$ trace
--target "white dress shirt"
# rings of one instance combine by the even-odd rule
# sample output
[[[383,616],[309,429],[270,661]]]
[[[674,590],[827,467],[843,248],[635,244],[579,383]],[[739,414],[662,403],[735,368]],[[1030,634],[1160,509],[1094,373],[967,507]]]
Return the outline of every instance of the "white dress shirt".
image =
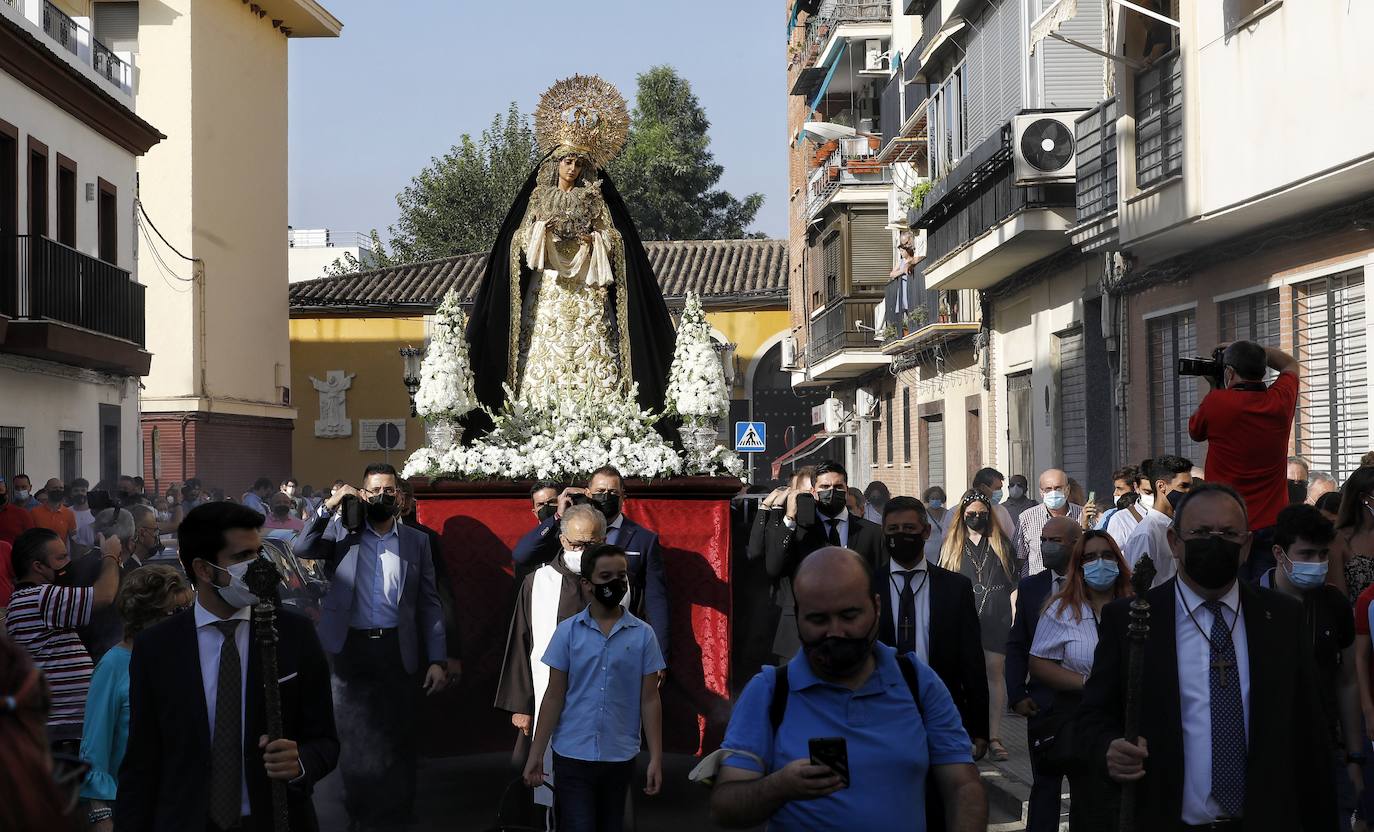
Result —
[[[1182,821],[1190,825],[1204,825],[1224,816],[1219,804],[1212,796],[1212,759],[1210,705],[1210,635],[1214,617],[1203,605],[1204,601],[1180,579],[1177,583],[1175,619],[1184,759]],[[1236,656],[1248,745],[1251,706],[1248,646],[1244,617],[1240,613],[1239,586],[1234,585],[1221,600],[1224,606],[1222,613],[1234,628],[1231,635]]]
[[[225,640],[219,629],[213,625],[222,620],[204,607],[198,600],[194,608],[202,680],[209,725],[209,735],[213,744],[215,727],[220,653]],[[240,622],[234,636],[239,655],[242,680],[240,727],[242,732],[246,718],[246,680],[249,658],[250,619],[251,609],[245,606],[226,620],[236,620]],[[242,813],[245,817],[251,814],[246,774],[242,778]],[[243,748],[244,744],[241,736],[238,747]]]
[[[841,547],[848,547],[848,532],[849,513],[846,509],[834,518],[828,517],[817,511],[817,522],[820,530],[825,538],[829,538],[830,525],[833,521],[838,523],[837,529]],[[783,522],[786,528],[794,531],[797,527],[797,522],[793,519],[784,516]]]
[[[911,584],[914,595],[915,617],[915,647],[918,658],[925,663],[929,663],[930,600],[928,561],[923,557],[913,569],[919,574],[912,575]],[[894,631],[894,637],[901,638],[898,629],[900,623],[899,614],[901,593],[905,585],[905,579],[900,573],[908,570],[896,561],[890,561],[889,590]]]
[[[1176,575],[1176,562],[1168,543],[1167,532],[1172,519],[1164,513],[1151,509],[1130,534],[1123,549],[1125,558],[1133,571],[1142,555],[1149,554],[1156,569],[1156,576],[1151,587],[1157,587]],[[1117,522],[1114,516],[1113,525]]]
[[[1115,540],[1119,547],[1124,548],[1131,534],[1148,513],[1154,510],[1139,502],[1132,507],[1140,516],[1140,520],[1128,509],[1115,510],[1105,528],[1108,534]]]

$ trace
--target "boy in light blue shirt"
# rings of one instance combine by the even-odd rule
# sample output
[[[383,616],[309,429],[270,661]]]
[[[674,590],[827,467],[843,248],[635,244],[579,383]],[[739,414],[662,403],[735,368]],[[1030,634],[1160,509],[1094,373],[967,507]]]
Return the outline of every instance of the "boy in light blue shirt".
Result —
[[[641,721],[650,754],[645,794],[655,795],[661,787],[662,716],[657,674],[666,667],[652,629],[624,608],[621,602],[628,592],[628,562],[623,548],[604,544],[587,548],[581,560],[581,580],[594,599],[582,612],[559,623],[542,659],[551,671],[524,773],[525,784],[534,787],[544,784],[544,754],[552,741],[556,816],[562,832],[622,832],[624,801],[640,746]]]

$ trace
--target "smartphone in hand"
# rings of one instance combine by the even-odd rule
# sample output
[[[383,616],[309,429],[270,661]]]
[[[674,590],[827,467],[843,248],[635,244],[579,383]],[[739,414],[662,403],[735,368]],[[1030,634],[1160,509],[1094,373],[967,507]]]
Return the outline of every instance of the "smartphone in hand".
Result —
[[[809,748],[810,762],[814,765],[823,765],[828,767],[838,775],[846,788],[850,786],[850,776],[846,740],[842,737],[814,738],[809,740]]]

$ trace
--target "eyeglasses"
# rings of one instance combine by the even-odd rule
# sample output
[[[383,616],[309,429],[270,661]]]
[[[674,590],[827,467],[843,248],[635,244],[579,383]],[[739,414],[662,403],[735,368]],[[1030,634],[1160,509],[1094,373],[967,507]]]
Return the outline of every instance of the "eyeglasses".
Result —
[[[53,777],[60,797],[64,802],[63,814],[70,814],[75,808],[80,798],[80,792],[85,779],[91,768],[91,764],[76,755],[64,753],[53,753]]]
[[[568,542],[570,548],[584,548],[602,543],[603,541],[599,539],[595,539],[579,541],[569,539]]]
[[[397,488],[393,487],[384,487],[379,489],[363,489],[361,493],[372,495],[386,495],[395,496],[399,493]]]
[[[1185,540],[1214,537],[1238,544],[1244,543],[1250,536],[1249,531],[1224,528],[1220,529],[1213,529],[1205,527],[1200,527],[1185,531],[1183,536]]]

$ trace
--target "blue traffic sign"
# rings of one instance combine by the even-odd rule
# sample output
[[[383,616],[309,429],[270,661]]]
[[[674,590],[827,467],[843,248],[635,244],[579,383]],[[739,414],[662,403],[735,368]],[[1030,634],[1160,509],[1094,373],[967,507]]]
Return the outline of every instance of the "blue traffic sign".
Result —
[[[766,426],[764,422],[736,422],[735,427],[735,439],[734,448],[736,452],[764,452],[766,447],[765,439],[766,433]]]

